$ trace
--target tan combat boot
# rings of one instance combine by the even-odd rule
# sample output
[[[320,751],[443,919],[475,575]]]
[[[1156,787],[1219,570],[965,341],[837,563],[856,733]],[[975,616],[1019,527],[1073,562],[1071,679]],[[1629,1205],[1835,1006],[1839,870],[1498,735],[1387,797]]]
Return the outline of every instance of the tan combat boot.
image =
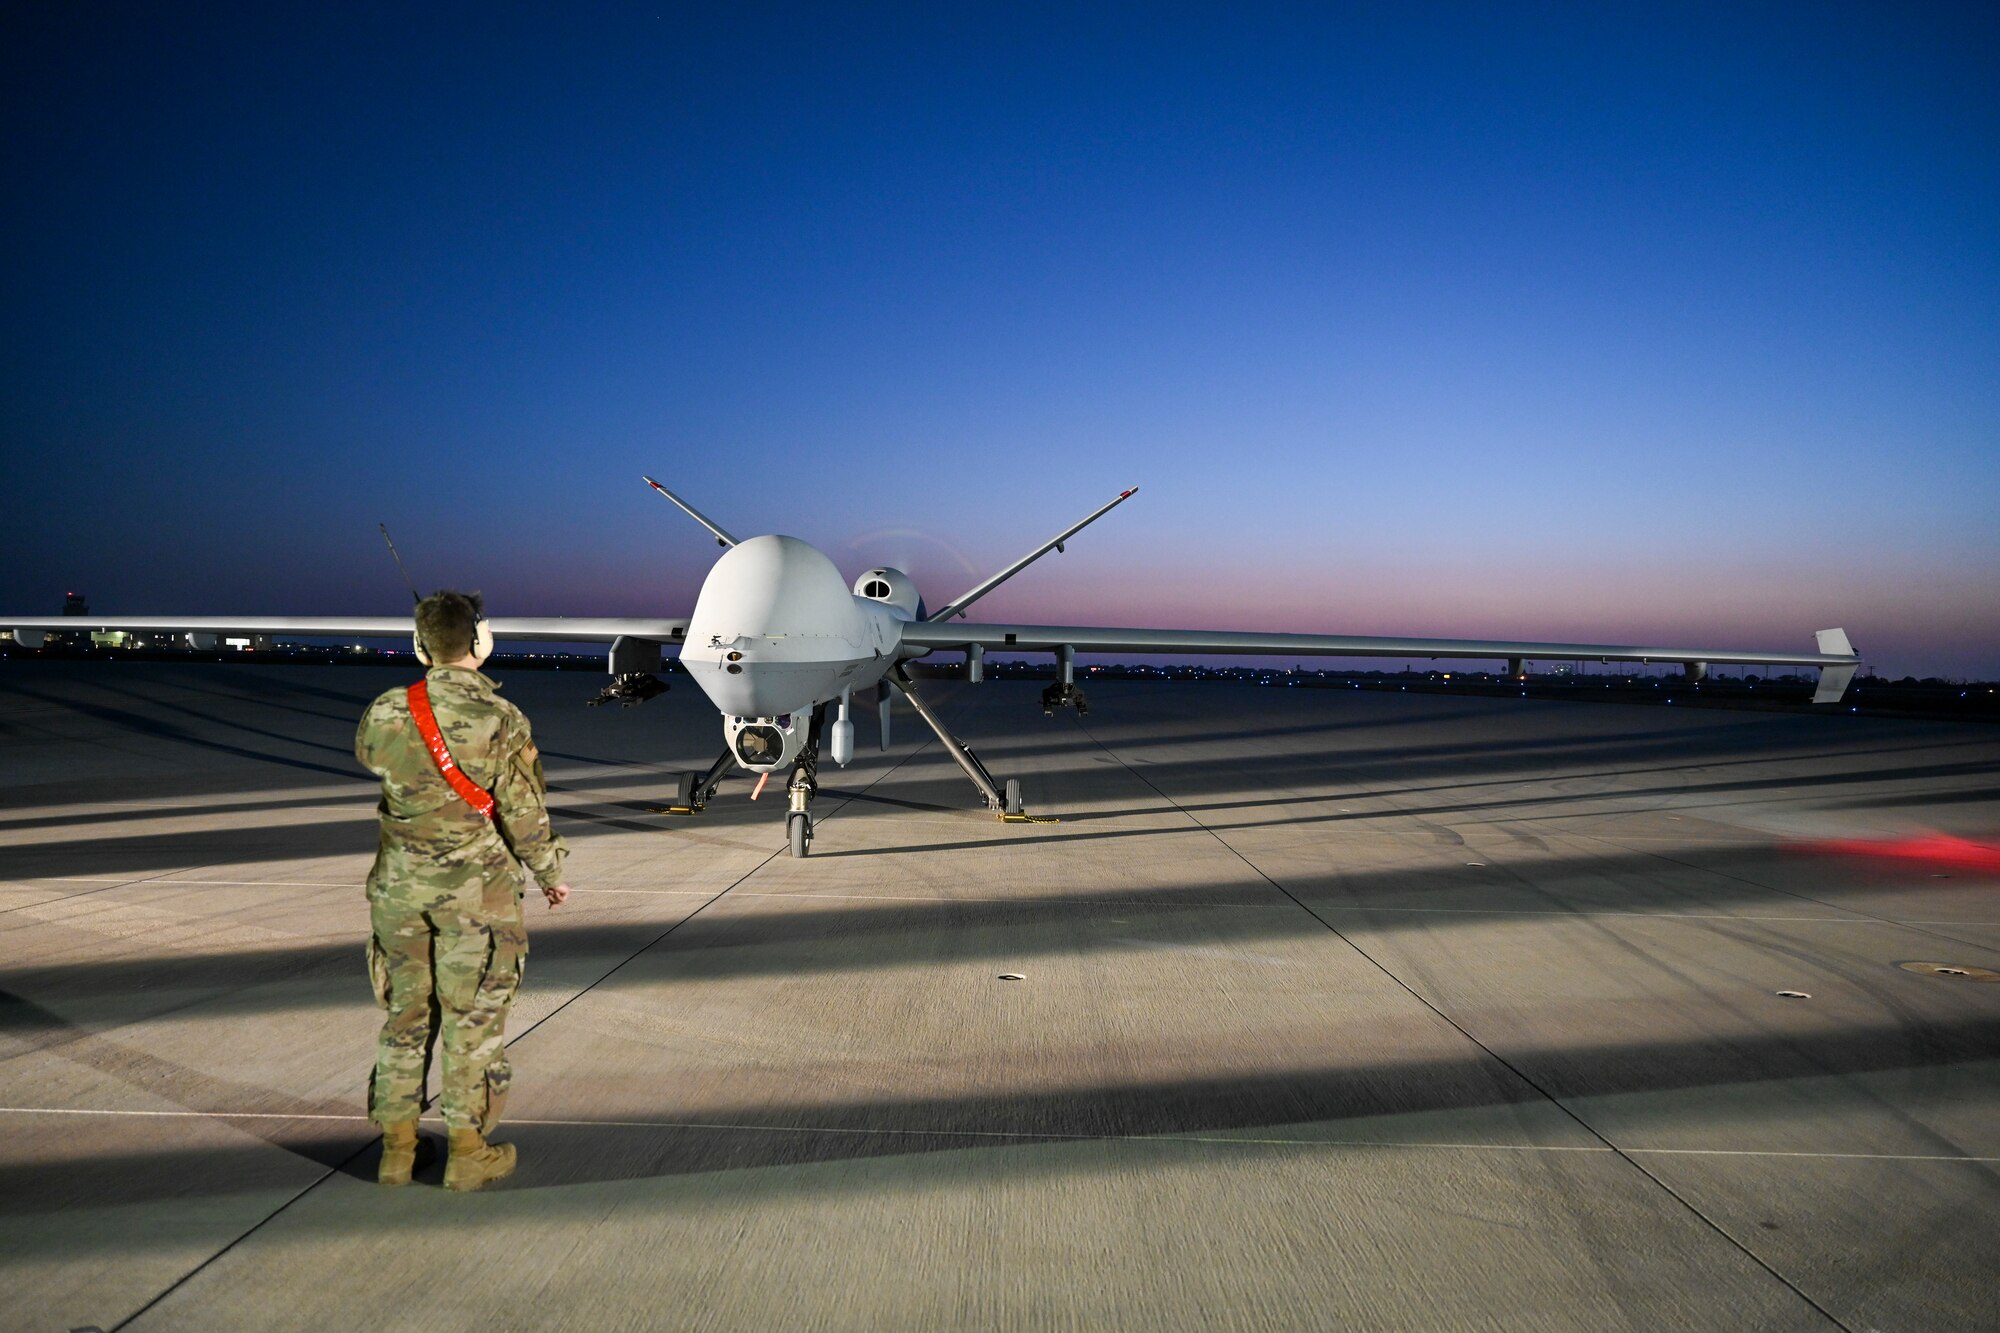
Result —
[[[472,1128],[450,1128],[449,1133],[450,1146],[444,1178],[444,1188],[456,1191],[473,1191],[490,1182],[504,1178],[513,1172],[517,1158],[516,1148],[512,1144],[488,1145],[479,1130]]]
[[[417,1134],[417,1120],[384,1124],[382,1155],[378,1171],[378,1183],[385,1185],[405,1185],[410,1184],[414,1170],[420,1165],[420,1155],[427,1163],[431,1155],[421,1151],[426,1146]]]

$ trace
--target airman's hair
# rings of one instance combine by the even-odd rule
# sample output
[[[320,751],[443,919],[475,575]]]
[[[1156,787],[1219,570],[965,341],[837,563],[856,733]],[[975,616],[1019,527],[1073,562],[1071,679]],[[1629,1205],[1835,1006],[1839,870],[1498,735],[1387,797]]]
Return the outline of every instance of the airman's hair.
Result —
[[[468,655],[474,643],[476,623],[483,613],[483,602],[480,594],[441,590],[423,599],[416,607],[415,618],[417,632],[434,663],[452,662]]]

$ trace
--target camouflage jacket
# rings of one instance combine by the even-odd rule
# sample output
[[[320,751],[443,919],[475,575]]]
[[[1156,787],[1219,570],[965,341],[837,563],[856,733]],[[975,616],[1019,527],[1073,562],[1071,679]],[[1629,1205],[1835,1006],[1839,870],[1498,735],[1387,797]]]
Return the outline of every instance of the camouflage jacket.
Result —
[[[513,876],[518,859],[544,888],[561,883],[566,845],[553,831],[545,804],[546,782],[527,719],[517,706],[497,696],[498,683],[473,669],[435,666],[427,674],[430,702],[446,744],[459,769],[496,799],[492,821],[458,797],[441,774],[411,716],[405,687],[390,689],[374,700],[362,719],[355,741],[356,759],[381,778],[380,845],[369,892],[454,892],[500,875]]]

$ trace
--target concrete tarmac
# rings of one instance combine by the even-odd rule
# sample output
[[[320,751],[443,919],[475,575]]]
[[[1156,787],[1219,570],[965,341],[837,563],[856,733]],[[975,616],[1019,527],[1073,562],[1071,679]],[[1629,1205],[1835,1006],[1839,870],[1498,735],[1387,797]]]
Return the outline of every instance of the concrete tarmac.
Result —
[[[721,745],[716,715],[689,682],[636,710],[583,708],[602,679],[568,672],[507,675],[543,746],[577,897],[557,913],[530,902],[531,961],[510,1025],[517,1176],[482,1195],[378,1188],[362,1100],[376,1022],[362,966],[375,791],[349,753],[358,714],[405,670],[0,660],[0,1327],[27,1329],[515,1328],[1990,1329],[2000,1326],[2000,983],[2000,861],[2000,732],[1970,724],[1205,684],[1099,684],[1087,718],[1042,716],[1035,683],[931,684],[932,702],[1051,825],[1001,825],[905,707],[886,756],[861,718],[855,764],[825,771],[813,856],[785,855],[780,794],[733,777],[701,817],[655,815],[678,770],[705,766]]]

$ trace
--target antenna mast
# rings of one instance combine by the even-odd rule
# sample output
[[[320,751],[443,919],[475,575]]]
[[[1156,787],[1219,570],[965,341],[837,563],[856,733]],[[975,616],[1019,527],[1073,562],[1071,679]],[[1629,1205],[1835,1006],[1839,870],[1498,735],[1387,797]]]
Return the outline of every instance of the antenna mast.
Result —
[[[379,527],[390,552],[410,591],[414,602],[420,604],[422,599],[406,569],[384,523],[378,523]]]

